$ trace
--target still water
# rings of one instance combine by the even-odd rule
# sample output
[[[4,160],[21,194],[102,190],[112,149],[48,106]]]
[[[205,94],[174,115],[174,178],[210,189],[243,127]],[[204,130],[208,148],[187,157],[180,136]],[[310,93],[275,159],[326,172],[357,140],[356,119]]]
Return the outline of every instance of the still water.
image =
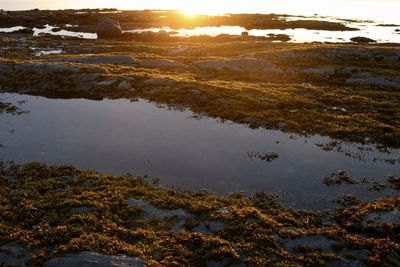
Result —
[[[234,123],[223,123],[211,118],[195,119],[190,111],[179,111],[163,108],[143,100],[132,102],[128,100],[106,100],[98,101],[82,99],[72,99],[66,100],[11,94],[0,94],[0,99],[14,103],[24,110],[30,112],[20,115],[0,114],[0,159],[11,160],[21,163],[35,160],[52,164],[74,164],[83,169],[91,169],[116,174],[124,174],[128,172],[139,175],[147,174],[153,177],[161,177],[161,184],[188,189],[205,189],[222,194],[234,191],[238,191],[250,194],[259,191],[282,194],[282,201],[301,208],[322,209],[333,207],[331,200],[339,194],[348,194],[353,193],[366,199],[374,198],[391,192],[378,193],[366,191],[366,186],[355,185],[326,187],[321,180],[330,173],[338,169],[347,171],[351,176],[385,179],[388,174],[400,174],[400,166],[386,163],[381,161],[373,162],[372,158],[377,156],[385,158],[390,157],[400,158],[400,151],[392,151],[391,155],[373,150],[364,152],[367,158],[365,162],[348,156],[340,152],[325,152],[314,143],[329,142],[329,138],[317,136],[308,138],[291,135],[274,130],[253,129]],[[245,154],[250,152],[261,153],[276,153],[279,157],[270,163],[256,158],[251,159]],[[347,149],[357,151],[354,146],[348,145]]]

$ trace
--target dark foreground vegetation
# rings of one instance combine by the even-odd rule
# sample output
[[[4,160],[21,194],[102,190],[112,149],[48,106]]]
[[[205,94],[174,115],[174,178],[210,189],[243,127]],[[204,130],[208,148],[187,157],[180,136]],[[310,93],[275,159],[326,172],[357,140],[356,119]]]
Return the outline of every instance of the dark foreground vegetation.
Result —
[[[400,206],[400,197],[395,197],[368,202],[361,202],[339,209],[327,217],[316,212],[295,210],[281,206],[272,198],[260,192],[249,198],[237,193],[227,196],[218,196],[203,192],[193,192],[174,190],[162,187],[142,177],[105,175],[91,171],[81,171],[71,166],[47,166],[36,162],[20,166],[0,163],[0,260],[5,264],[28,263],[33,266],[68,266],[94,259],[101,263],[109,262],[111,255],[120,255],[113,258],[114,263],[130,263],[135,266],[159,266],[163,265],[184,266],[264,266],[268,265],[287,266],[337,264],[383,266],[398,266],[400,257],[398,210]]]

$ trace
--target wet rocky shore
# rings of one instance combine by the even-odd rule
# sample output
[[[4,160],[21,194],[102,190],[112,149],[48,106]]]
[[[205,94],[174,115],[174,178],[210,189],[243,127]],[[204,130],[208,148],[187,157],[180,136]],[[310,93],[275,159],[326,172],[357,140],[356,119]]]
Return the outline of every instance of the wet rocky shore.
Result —
[[[0,27],[28,26],[22,32],[0,33],[0,93],[19,94],[57,99],[141,99],[176,110],[189,110],[199,117],[209,117],[261,129],[274,130],[298,136],[320,136],[332,139],[330,143],[317,145],[324,151],[338,150],[352,157],[359,157],[342,150],[342,142],[372,147],[389,156],[400,148],[400,50],[398,44],[380,44],[371,39],[356,39],[346,44],[314,42],[306,43],[287,43],[285,36],[250,36],[245,33],[237,36],[175,37],[164,31],[149,33],[124,33],[123,29],[167,26],[172,28],[210,26],[240,25],[246,29],[295,28],[336,31],[357,31],[341,23],[282,19],[282,15],[241,15],[202,17],[194,22],[175,12],[96,10],[42,11],[40,10],[11,12],[1,11]],[[262,192],[253,194],[235,193],[221,195],[207,191],[170,188],[146,176],[105,174],[101,172],[80,170],[73,166],[49,165],[37,162],[21,164],[0,161],[0,265],[23,266],[74,266],[92,263],[98,266],[394,266],[400,265],[400,200],[397,193],[368,200],[349,195],[337,199],[338,206],[335,210],[315,211],[298,209],[281,203],[273,195]],[[398,192],[399,174],[391,174],[387,184],[353,178],[344,171],[338,171],[320,180],[328,187],[364,184],[377,191],[388,189]],[[99,38],[90,39],[52,34],[32,35],[33,28],[54,25],[54,33],[70,28],[72,17],[76,24],[73,30],[98,34]],[[26,111],[18,105],[0,97],[0,114],[19,116]],[[263,160],[266,165],[282,159],[278,153],[268,152],[247,152],[248,160]],[[400,161],[396,158],[386,163],[396,167]],[[105,15],[109,18],[99,25],[98,20]]]

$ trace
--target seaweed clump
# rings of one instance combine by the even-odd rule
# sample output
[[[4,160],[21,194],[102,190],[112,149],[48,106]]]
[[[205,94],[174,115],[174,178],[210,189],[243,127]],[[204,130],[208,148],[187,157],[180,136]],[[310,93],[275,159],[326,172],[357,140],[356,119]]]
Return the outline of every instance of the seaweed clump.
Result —
[[[140,258],[149,266],[174,265],[178,266],[201,265],[215,263],[225,266],[235,264],[244,264],[252,266],[275,266],[322,265],[335,262],[359,262],[379,266],[394,266],[400,252],[398,241],[398,226],[391,220],[378,229],[357,227],[357,223],[373,211],[394,212],[400,205],[399,196],[360,204],[339,210],[335,217],[336,222],[326,223],[318,212],[295,210],[280,205],[271,197],[262,192],[250,197],[240,195],[218,196],[202,192],[192,192],[175,190],[150,184],[142,177],[105,175],[92,171],[81,171],[72,166],[49,166],[35,162],[24,165],[5,164],[0,162],[0,249],[10,243],[29,248],[29,265],[39,267],[50,259],[72,253],[87,251],[113,255],[122,254]],[[364,257],[350,259],[342,253],[355,250],[365,250],[369,253]],[[309,240],[321,240],[322,248],[315,247]],[[202,229],[198,227],[206,223],[212,226]]]

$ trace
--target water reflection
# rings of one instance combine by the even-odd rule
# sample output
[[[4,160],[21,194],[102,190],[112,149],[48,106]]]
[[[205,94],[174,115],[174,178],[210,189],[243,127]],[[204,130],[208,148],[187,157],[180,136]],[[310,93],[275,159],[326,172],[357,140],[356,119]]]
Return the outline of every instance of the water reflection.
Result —
[[[314,144],[330,142],[326,137],[292,137],[279,131],[253,130],[238,124],[220,123],[214,119],[206,118],[195,120],[191,118],[192,113],[164,109],[142,100],[133,103],[128,100],[108,100],[96,101],[80,99],[65,100],[8,94],[4,94],[0,97],[14,103],[18,101],[27,100],[22,108],[31,112],[20,116],[0,114],[0,142],[5,146],[0,149],[0,158],[20,162],[36,160],[53,164],[74,164],[81,168],[89,168],[117,174],[130,172],[136,174],[147,174],[161,177],[162,183],[177,187],[196,189],[206,189],[221,193],[236,191],[250,193],[262,190],[268,192],[285,192],[284,201],[306,208],[324,208],[332,206],[330,200],[340,193],[354,193],[366,198],[373,198],[379,195],[375,192],[367,192],[363,186],[326,187],[321,180],[334,170],[341,169],[356,177],[381,178],[390,173],[400,174],[400,165],[391,165],[384,162],[362,161],[347,157],[341,152],[326,152]],[[245,154],[252,151],[259,153],[276,153],[279,157],[269,162],[247,157]],[[376,156],[387,157],[387,155],[374,150],[365,150],[370,159]],[[399,151],[392,151],[392,156],[400,157]],[[8,131],[14,129],[13,134]]]
[[[33,36],[38,36],[42,34],[49,34],[57,36],[64,36],[81,38],[86,39],[97,39],[97,34],[95,33],[78,32],[60,29],[60,30],[55,32],[52,30],[58,28],[47,24],[42,28],[33,28],[34,34],[33,32]]]
[[[204,27],[198,27],[191,29],[172,29],[168,27],[139,29],[128,30],[125,32],[144,32],[148,31],[157,32],[163,30],[171,33],[171,36],[176,36],[185,37],[205,35],[212,36],[217,36],[221,34],[238,35],[246,31],[252,36],[266,36],[270,34],[283,34],[287,35],[291,38],[290,42],[296,43],[313,42],[330,42],[341,43],[350,42],[350,39],[357,36],[364,36],[375,40],[380,43],[392,42],[396,43],[400,43],[400,35],[395,30],[400,27],[383,27],[371,22],[362,22],[358,23],[346,23],[347,26],[361,29],[358,31],[321,31],[304,29],[300,28],[283,30],[277,29],[263,30],[255,29],[247,31],[244,27],[236,26]]]

